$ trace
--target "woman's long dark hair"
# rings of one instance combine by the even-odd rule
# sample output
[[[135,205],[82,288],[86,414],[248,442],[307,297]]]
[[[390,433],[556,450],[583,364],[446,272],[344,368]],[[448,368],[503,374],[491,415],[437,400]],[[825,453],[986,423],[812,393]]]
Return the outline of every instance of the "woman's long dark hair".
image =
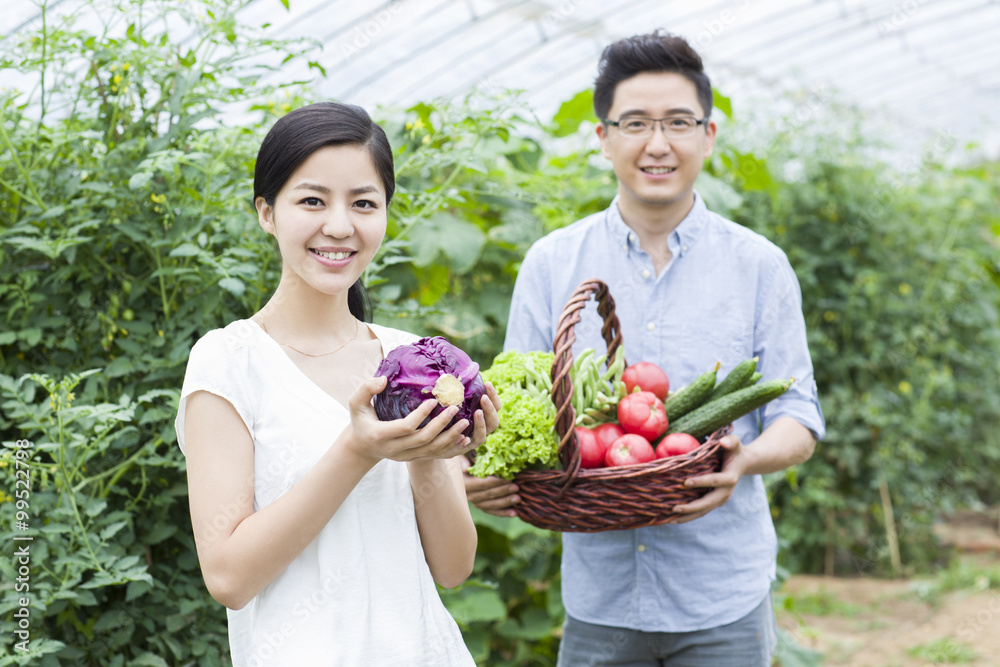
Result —
[[[395,188],[393,157],[391,148],[384,132],[360,106],[331,102],[323,102],[305,106],[288,113],[276,122],[263,140],[257,156],[254,180],[254,202],[261,196],[269,206],[273,206],[277,196],[295,170],[316,151],[326,146],[359,145],[368,151],[386,194],[386,207],[390,204]],[[348,302],[350,313],[363,322],[372,322],[372,304],[360,277],[348,290]]]

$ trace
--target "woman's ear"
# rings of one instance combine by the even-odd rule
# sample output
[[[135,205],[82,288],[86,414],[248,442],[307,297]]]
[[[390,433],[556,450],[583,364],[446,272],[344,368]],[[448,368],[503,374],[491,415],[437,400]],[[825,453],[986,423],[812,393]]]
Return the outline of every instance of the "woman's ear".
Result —
[[[255,200],[255,205],[258,215],[258,220],[260,225],[265,231],[273,236],[275,233],[273,207],[267,203],[263,196],[258,196]]]

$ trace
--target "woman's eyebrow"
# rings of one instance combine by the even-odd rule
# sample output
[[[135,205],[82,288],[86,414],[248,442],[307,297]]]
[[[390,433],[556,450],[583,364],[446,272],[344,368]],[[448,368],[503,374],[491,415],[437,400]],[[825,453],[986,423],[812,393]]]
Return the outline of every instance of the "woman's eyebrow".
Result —
[[[319,184],[308,182],[304,182],[296,185],[292,190],[313,190],[325,194],[329,194],[332,192],[329,187]],[[369,193],[378,193],[379,189],[377,186],[370,184],[350,189],[349,194],[352,196]]]

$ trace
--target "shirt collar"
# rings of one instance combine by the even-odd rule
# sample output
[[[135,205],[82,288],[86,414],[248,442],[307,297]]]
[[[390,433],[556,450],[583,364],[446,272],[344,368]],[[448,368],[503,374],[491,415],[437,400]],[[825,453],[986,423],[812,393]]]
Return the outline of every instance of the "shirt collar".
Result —
[[[709,212],[701,196],[695,191],[694,195],[695,199],[694,204],[686,217],[682,220],[671,234],[668,242],[674,254],[682,255],[696,243],[707,223]],[[624,222],[618,207],[619,196],[617,194],[607,210],[606,221],[612,237],[620,247],[626,250],[630,247],[639,249],[639,239],[632,229]]]

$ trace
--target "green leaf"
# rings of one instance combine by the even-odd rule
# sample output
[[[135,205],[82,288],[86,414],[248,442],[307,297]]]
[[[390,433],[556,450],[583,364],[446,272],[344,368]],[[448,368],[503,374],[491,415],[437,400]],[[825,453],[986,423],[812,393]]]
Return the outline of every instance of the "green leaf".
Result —
[[[245,284],[239,279],[231,277],[224,277],[219,282],[219,286],[238,297],[243,295],[246,290]]]
[[[196,256],[204,252],[193,243],[185,242],[171,250],[169,254],[170,257],[183,257]]]
[[[153,177],[152,172],[138,172],[134,174],[129,178],[128,185],[129,189],[134,191],[145,187]]]
[[[119,532],[122,528],[126,527],[129,523],[128,521],[118,521],[106,527],[101,531],[100,536],[101,541],[107,541]]]
[[[593,91],[589,88],[575,95],[570,99],[562,103],[553,118],[553,125],[552,134],[556,137],[563,137],[576,133],[582,122],[595,120],[593,109]]]
[[[162,658],[150,652],[144,652],[134,659],[129,663],[130,667],[169,667],[168,663]]]
[[[719,110],[728,118],[732,118],[732,107],[730,98],[723,96],[718,90],[713,87],[712,91],[713,95],[713,107]]]
[[[413,254],[413,261],[416,266],[425,267],[435,263],[442,254],[448,258],[451,267],[455,273],[460,275],[468,271],[475,265],[486,242],[486,236],[479,227],[450,214],[439,214],[416,226],[411,233],[411,245],[410,249]]]
[[[778,627],[778,641],[775,656],[781,667],[821,667],[823,660],[823,654],[801,646],[795,640],[784,628]]]
[[[458,623],[465,625],[478,621],[493,621],[506,619],[506,607],[499,593],[495,590],[465,587],[456,596],[450,596],[447,605],[449,611]]]

